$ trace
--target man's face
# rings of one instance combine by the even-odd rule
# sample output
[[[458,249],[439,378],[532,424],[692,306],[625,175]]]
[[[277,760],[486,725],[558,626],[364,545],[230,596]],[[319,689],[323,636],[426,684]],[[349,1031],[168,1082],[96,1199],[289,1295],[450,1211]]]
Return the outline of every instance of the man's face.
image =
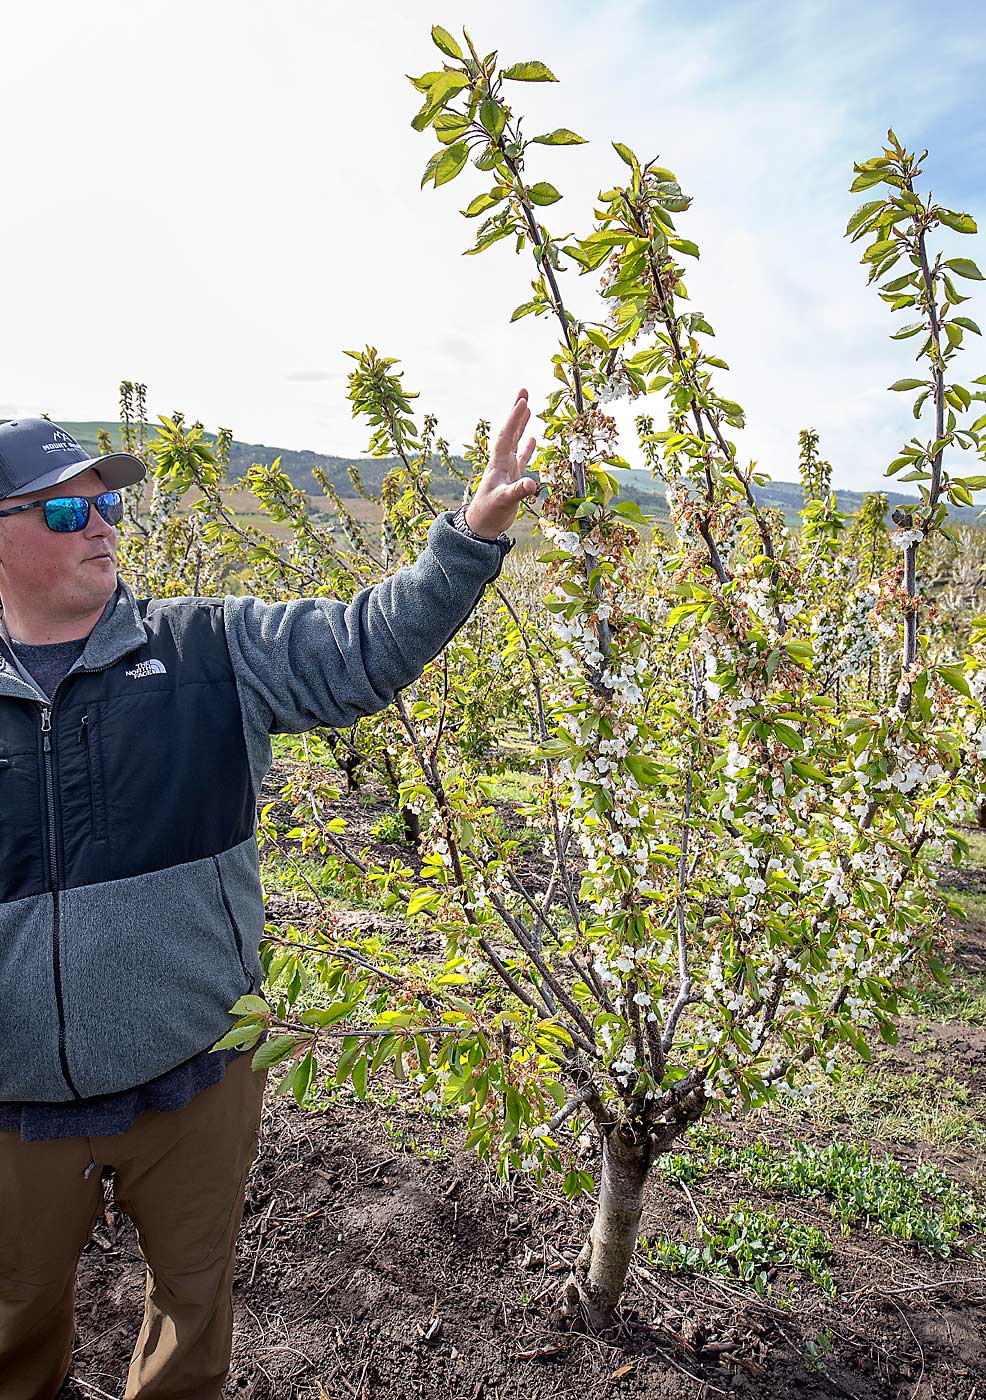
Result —
[[[7,608],[36,610],[41,599],[45,610],[51,617],[82,618],[103,608],[116,589],[116,532],[92,505],[87,526],[78,532],[57,533],[46,527],[43,510],[24,511],[0,520],[0,597]],[[95,496],[106,490],[96,469],[90,467],[84,473],[51,487],[0,502],[0,509],[68,495]]]

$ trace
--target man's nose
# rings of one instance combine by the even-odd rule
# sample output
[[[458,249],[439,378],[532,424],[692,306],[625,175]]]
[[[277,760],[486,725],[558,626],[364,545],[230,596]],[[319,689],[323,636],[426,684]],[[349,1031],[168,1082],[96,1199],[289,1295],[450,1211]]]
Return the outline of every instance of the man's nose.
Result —
[[[111,538],[115,540],[116,533],[114,527],[108,524],[99,513],[94,502],[90,506],[90,513],[88,521],[83,533],[86,538],[99,539]]]

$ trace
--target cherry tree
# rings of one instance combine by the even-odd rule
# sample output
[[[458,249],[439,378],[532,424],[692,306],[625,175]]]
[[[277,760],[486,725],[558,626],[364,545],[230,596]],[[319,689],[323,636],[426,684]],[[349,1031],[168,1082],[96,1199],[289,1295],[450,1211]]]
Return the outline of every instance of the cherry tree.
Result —
[[[244,998],[224,1044],[256,1044],[255,1063],[285,1067],[282,1087],[305,1097],[321,1046],[335,1047],[335,1077],[360,1093],[385,1069],[463,1114],[469,1144],[506,1172],[561,1173],[570,1196],[597,1188],[595,1219],[567,1286],[569,1306],[598,1328],[612,1321],[637,1239],[645,1185],[657,1157],[704,1114],[733,1114],[800,1090],[806,1070],[831,1076],[849,1054],[870,1058],[874,1040],[893,1041],[899,993],[922,968],[940,972],[934,949],[943,924],[933,865],[962,851],[958,823],[979,794],[986,744],[982,639],[956,657],[929,630],[918,565],[924,544],[948,529],[946,503],[967,501],[986,477],[955,475],[957,453],[982,454],[981,392],[954,379],[955,359],[974,323],[959,314],[958,280],[980,278],[972,261],[931,251],[937,232],[975,233],[973,220],[915,191],[923,162],[890,136],[881,156],[857,165],[854,189],[879,190],[848,225],[883,300],[915,317],[894,338],[917,337],[919,371],[891,387],[915,394],[916,432],[887,469],[918,485],[921,500],[887,530],[878,497],[851,523],[837,512],[815,434],[801,435],[806,501],[800,532],[757,501],[763,475],[736,450],[744,410],[718,387],[728,366],[709,349],[713,326],[688,300],[684,264],[700,251],[676,226],[691,204],[672,171],[614,142],[623,176],[601,196],[586,236],[558,238],[543,221],[560,192],[527,168],[540,147],[579,144],[568,127],[528,137],[514,97],[524,83],[555,81],[540,60],[506,64],[435,26],[441,66],[412,80],[423,101],[413,126],[438,138],[423,181],[440,187],[472,168],[485,179],[463,212],[478,223],[472,254],[506,240],[534,262],[530,293],[512,315],[552,318],[560,333],[536,466],[544,488],[536,562],[505,573],[472,622],[390,712],[369,722],[372,752],[386,754],[401,808],[418,818],[419,863],[351,850],[342,818],[331,815],[332,774],[320,736],[303,736],[290,786],[294,840],[442,937],[442,957],[415,961],[325,926],[310,938],[274,932],[265,946],[268,999]],[[396,461],[382,488],[383,548],[353,529],[344,545],[317,527],[275,469],[257,469],[252,486],[293,533],[287,552],[256,543],[253,563],[280,587],[348,590],[413,553],[438,505],[430,489],[435,430],[419,431],[397,361],[358,352],[350,397],[373,431],[371,450]],[[490,640],[504,668],[488,713],[520,708],[541,777],[521,815],[541,846],[537,876],[492,803],[489,771],[458,737],[478,686],[489,686]],[[640,451],[666,493],[671,523],[666,534],[619,490],[625,462],[610,404],[647,398],[661,406],[637,417]],[[560,289],[572,272],[598,282],[597,318],[577,317]],[[598,1143],[598,1175],[588,1170],[577,1144],[587,1130]]]

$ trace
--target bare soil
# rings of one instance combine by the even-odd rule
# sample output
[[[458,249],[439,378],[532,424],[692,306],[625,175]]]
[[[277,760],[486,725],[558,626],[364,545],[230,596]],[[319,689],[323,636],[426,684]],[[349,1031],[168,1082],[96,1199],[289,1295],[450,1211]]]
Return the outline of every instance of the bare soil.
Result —
[[[590,1338],[564,1329],[558,1311],[559,1289],[589,1227],[591,1202],[571,1204],[519,1182],[505,1189],[462,1146],[454,1118],[427,1111],[406,1088],[396,1086],[387,1102],[360,1103],[346,1090],[329,1093],[320,1112],[301,1111],[291,1100],[269,1096],[238,1249],[233,1362],[226,1395],[247,1400],[704,1400],[723,1397],[889,1400],[986,1400],[986,1257],[940,1259],[860,1226],[845,1239],[824,1201],[765,1195],[738,1176],[716,1171],[686,1192],[654,1174],[641,1228],[649,1236],[689,1234],[696,1213],[723,1210],[738,1197],[823,1230],[832,1246],[837,1295],[830,1298],[798,1272],[779,1271],[765,1300],[739,1281],[665,1274],[638,1258],[628,1287],[623,1325],[612,1337]],[[85,1249],[79,1270],[78,1339],[69,1397],[119,1396],[143,1307],[144,1271],[131,1224],[116,1209],[108,1182],[106,1217]],[[949,1072],[981,1099],[986,1068],[986,1028],[925,1020],[902,1023],[901,1044],[880,1056],[882,1069],[908,1074],[923,1060],[910,1046],[917,1034],[934,1043]],[[897,1143],[887,1148],[906,1162],[932,1156],[967,1186],[984,1184],[986,1157],[961,1143],[941,1152]],[[736,1141],[826,1140],[809,1118],[794,1128],[763,1117],[731,1125]],[[981,929],[965,929],[958,959],[972,971],[986,968],[986,936]],[[302,921],[305,904],[292,896],[273,896],[269,912],[276,920]],[[345,803],[365,845],[378,814],[352,797]],[[393,923],[378,913],[356,911],[341,917],[385,928]]]

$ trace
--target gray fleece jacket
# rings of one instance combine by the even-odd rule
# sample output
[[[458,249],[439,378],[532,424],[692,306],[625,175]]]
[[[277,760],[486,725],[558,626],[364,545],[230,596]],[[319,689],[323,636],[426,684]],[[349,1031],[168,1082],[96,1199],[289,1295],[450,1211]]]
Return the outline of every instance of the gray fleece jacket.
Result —
[[[447,643],[501,569],[504,547],[462,536],[446,514],[434,522],[420,558],[346,604],[319,598],[269,605],[254,598],[137,600],[122,581],[72,669],[49,700],[34,687],[0,639],[0,1102],[60,1102],[110,1093],[144,1083],[213,1044],[230,1026],[229,1009],[241,994],[260,985],[258,949],[265,922],[255,834],[257,797],[271,762],[271,733],[299,733],[320,725],[343,727],[386,706]]]

